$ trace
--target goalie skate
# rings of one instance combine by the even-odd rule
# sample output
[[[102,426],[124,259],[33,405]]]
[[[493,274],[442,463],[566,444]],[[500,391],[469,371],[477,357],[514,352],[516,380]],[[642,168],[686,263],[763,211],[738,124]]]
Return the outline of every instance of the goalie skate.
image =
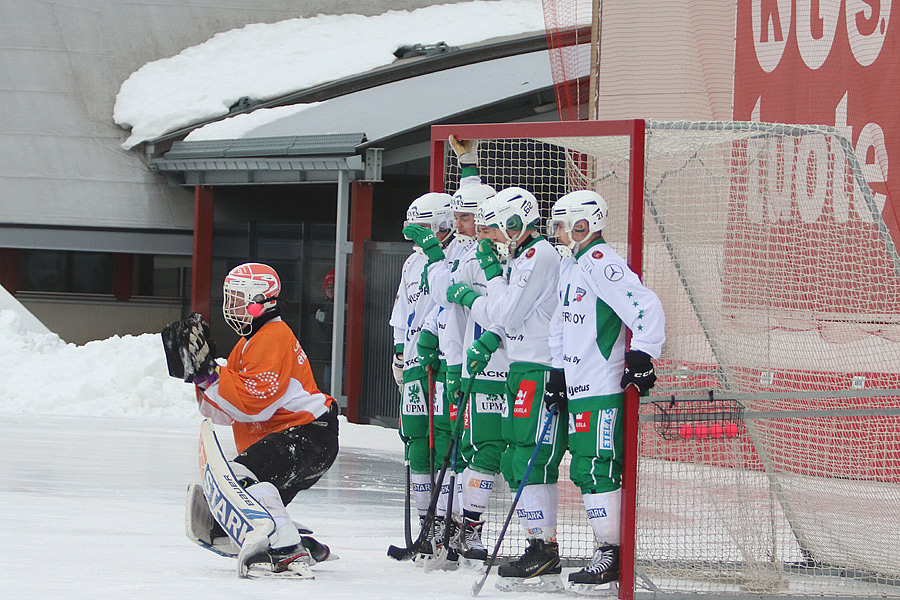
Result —
[[[250,532],[245,539],[238,557],[238,573],[241,578],[254,578],[271,577],[305,579],[314,579],[314,575],[310,567],[314,560],[307,549],[301,544],[287,548],[273,549],[269,547],[269,537]]]

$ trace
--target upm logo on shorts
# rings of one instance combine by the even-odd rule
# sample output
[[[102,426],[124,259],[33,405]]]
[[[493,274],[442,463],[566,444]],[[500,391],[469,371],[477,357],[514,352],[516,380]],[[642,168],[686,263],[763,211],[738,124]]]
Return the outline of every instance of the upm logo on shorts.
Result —
[[[536,382],[527,380],[523,380],[520,384],[515,400],[513,417],[530,417],[533,399],[535,394],[536,386]]]

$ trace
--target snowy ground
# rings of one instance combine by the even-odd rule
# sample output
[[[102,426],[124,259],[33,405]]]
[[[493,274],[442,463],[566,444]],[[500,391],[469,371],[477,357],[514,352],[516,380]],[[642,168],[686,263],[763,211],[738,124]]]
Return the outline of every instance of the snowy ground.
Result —
[[[0,414],[0,434],[5,450],[0,475],[0,526],[3,538],[0,554],[4,598],[27,599],[184,598],[205,597],[273,600],[305,594],[334,599],[386,599],[408,594],[412,588],[420,599],[469,598],[476,575],[469,572],[425,574],[411,563],[395,563],[384,554],[389,543],[401,544],[404,472],[395,431],[372,427],[345,425],[341,434],[343,447],[334,468],[312,489],[301,493],[289,509],[333,548],[341,559],[316,566],[316,581],[239,580],[233,562],[194,546],[183,534],[184,495],[187,484],[199,480],[196,454],[198,419],[113,417],[109,418]],[[485,598],[507,596],[493,589],[491,580],[480,595]]]
[[[0,599],[36,599],[209,598],[275,599],[307,594],[330,599],[389,599],[415,591],[418,599],[468,598],[477,575],[467,572],[425,574],[411,563],[398,563],[385,556],[389,544],[402,544],[405,473],[396,430],[341,423],[341,450],[336,464],[316,486],[300,494],[290,507],[293,516],[311,528],[342,558],[316,566],[316,581],[241,580],[236,576],[234,562],[194,546],[184,535],[184,503],[187,484],[199,481],[197,450],[200,418],[196,413],[190,386],[168,377],[158,335],[114,337],[80,346],[62,343],[53,333],[35,333],[25,328],[21,306],[0,308],[0,361],[7,366],[0,392],[0,440],[3,446],[0,477]],[[234,451],[228,428],[217,428],[226,451]],[[487,598],[505,596],[493,588],[493,575],[480,596]]]

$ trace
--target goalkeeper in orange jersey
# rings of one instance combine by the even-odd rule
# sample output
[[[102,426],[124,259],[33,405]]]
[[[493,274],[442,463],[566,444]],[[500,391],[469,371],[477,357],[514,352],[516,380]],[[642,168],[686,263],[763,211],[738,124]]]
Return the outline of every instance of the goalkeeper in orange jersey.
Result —
[[[307,356],[289,327],[282,319],[278,304],[281,282],[273,268],[259,263],[246,263],[232,269],[225,278],[223,312],[226,322],[241,336],[224,366],[215,366],[209,358],[208,325],[189,327],[192,338],[186,354],[193,357],[187,364],[188,379],[195,383],[200,412],[218,425],[231,424],[238,453],[230,466],[240,485],[271,514],[277,527],[269,539],[266,559],[278,570],[295,560],[313,562],[327,558],[328,548],[307,536],[303,537],[285,508],[299,492],[314,485],[333,464],[338,452],[338,406],[335,399],[318,390]]]

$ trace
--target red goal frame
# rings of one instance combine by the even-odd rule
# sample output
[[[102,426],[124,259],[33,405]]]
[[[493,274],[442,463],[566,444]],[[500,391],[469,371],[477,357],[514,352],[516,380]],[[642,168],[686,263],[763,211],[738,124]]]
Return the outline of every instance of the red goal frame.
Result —
[[[462,139],[502,139],[525,138],[627,136],[629,140],[629,169],[627,243],[626,261],[631,269],[640,276],[642,272],[645,153],[646,122],[641,119],[608,121],[579,121],[444,125],[431,126],[430,190],[438,192],[444,191],[445,144],[450,134]],[[625,600],[633,600],[634,594],[635,537],[639,416],[639,397],[635,387],[629,386],[625,393],[625,439],[622,495],[619,597]]]

